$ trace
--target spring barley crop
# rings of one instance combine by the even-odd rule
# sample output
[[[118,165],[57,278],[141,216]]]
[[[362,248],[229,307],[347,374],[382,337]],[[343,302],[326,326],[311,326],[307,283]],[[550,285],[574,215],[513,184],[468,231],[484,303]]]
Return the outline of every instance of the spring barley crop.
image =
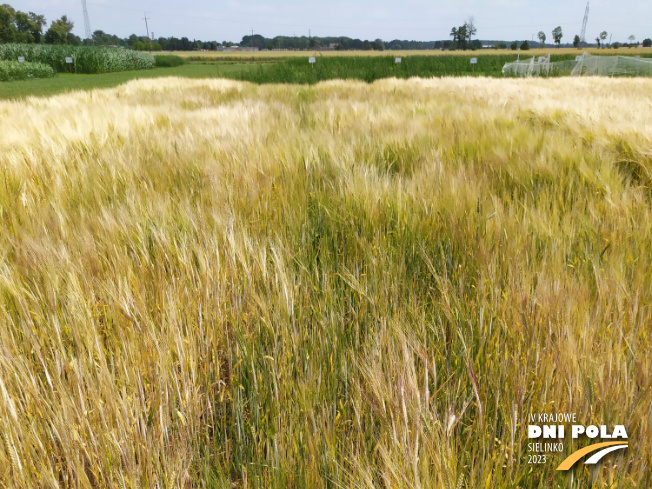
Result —
[[[114,89],[0,103],[0,480],[8,487],[158,487],[537,488],[568,487],[568,478],[550,466],[534,467],[525,463],[525,418],[528,412],[572,411],[585,421],[625,422],[636,455],[607,460],[594,474],[582,467],[575,472],[575,487],[649,487],[652,481],[651,241],[652,80],[498,80],[492,79],[384,80],[373,83],[334,81],[311,86],[256,85],[226,80],[168,79],[134,81]]]

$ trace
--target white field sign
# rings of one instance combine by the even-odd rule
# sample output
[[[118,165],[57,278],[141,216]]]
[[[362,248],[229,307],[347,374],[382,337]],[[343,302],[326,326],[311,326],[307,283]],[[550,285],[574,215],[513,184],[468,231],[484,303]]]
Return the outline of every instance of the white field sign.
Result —
[[[470,64],[474,65],[477,64],[477,58],[473,57],[475,58],[471,58],[470,60]]]
[[[403,60],[399,57],[398,57],[396,58],[395,59],[395,64],[400,64],[402,61]]]
[[[316,62],[316,58],[314,57],[309,57],[309,62],[310,64],[314,64]]]
[[[18,57],[18,62],[21,63],[25,62],[25,58],[21,56],[22,57]]]
[[[66,57],[65,60],[67,64],[72,64],[73,62],[73,58],[71,57]]]

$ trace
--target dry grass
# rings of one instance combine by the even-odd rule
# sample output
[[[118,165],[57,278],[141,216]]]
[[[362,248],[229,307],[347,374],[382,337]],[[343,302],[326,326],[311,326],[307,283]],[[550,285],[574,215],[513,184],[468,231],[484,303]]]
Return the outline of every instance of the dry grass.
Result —
[[[313,86],[258,86],[222,80],[137,80],[115,89],[0,103],[0,478],[5,487],[335,487],[536,488],[569,487],[567,476],[555,474],[555,462],[538,468],[527,464],[525,418],[529,412],[572,411],[585,422],[626,423],[634,450],[605,462],[595,474],[578,468],[572,487],[649,487],[652,481],[651,244],[652,81],[636,79],[497,80],[493,79],[385,80],[374,83],[328,82]]]

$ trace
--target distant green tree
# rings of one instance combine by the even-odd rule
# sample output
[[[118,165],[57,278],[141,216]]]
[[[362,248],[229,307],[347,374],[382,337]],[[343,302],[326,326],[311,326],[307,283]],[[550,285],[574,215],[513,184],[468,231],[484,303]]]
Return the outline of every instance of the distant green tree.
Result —
[[[24,12],[16,11],[14,16],[14,20],[16,27],[16,42],[21,43],[34,43],[35,39],[33,33],[35,27],[31,22],[29,14]]]
[[[607,38],[608,34],[607,31],[602,31],[599,36],[599,38],[603,43]],[[599,45],[600,47],[600,43],[598,43]]]
[[[573,42],[573,46],[577,48],[579,45],[581,41],[579,35],[575,35],[574,38]]]
[[[42,30],[45,23],[45,18],[41,15],[34,14],[33,12],[26,13],[15,9],[6,3],[0,6],[0,43],[7,43],[11,42],[22,43],[40,43]]]
[[[0,6],[0,43],[8,43],[15,42],[16,34],[16,28],[13,22],[13,9],[7,9],[8,6],[2,5],[4,6]]]
[[[652,39],[648,38],[647,38],[643,40],[643,47],[652,47]]]
[[[628,39],[630,42],[629,47],[633,47],[636,38],[633,34],[629,36]]]
[[[449,35],[453,38],[453,44],[456,44],[456,49],[468,49],[471,44],[471,37],[475,34],[477,30],[473,22],[473,16],[461,26],[457,27],[453,27]]]
[[[48,44],[68,44],[68,35],[72,30],[74,26],[73,22],[68,20],[66,14],[59,19],[52,22],[50,27],[45,34],[45,42]]]
[[[459,35],[457,27],[453,27],[449,35],[453,38],[453,44],[457,44],[458,42],[458,37]]]
[[[67,39],[67,44],[71,45],[76,46],[82,45],[83,43],[82,39],[78,36],[74,34],[70,33],[68,33],[66,37]]]
[[[511,51],[512,50],[514,51],[518,49],[518,43],[515,41],[510,44]]]
[[[542,48],[543,47],[544,47],[546,39],[546,35],[543,31],[539,31],[537,35],[538,38]]]
[[[560,49],[560,45],[563,34],[561,26],[559,26],[554,29],[553,29],[552,33],[554,41],[558,46]]]
[[[29,19],[31,23],[32,33],[31,31],[35,43],[41,43],[42,37],[43,29],[47,24],[45,17],[42,15],[37,14],[33,12],[29,12]]]
[[[138,41],[132,45],[132,49],[139,51],[161,51],[162,47],[160,43],[156,42],[146,42]],[[144,39],[147,39],[145,35]]]
[[[466,50],[467,48],[468,31],[468,27],[466,23],[465,24],[459,27],[458,28],[458,48]]]
[[[523,50],[530,50],[530,43],[526,40],[521,44],[520,49]]]

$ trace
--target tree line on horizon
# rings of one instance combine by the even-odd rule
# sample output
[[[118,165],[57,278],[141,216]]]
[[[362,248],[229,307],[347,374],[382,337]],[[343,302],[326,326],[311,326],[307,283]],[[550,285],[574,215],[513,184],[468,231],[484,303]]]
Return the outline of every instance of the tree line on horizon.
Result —
[[[191,40],[187,37],[161,37],[154,39],[133,34],[125,38],[99,30],[94,31],[91,39],[83,39],[73,33],[74,23],[65,15],[51,22],[50,26],[46,31],[47,22],[43,15],[17,10],[8,4],[2,4],[0,8],[0,43],[34,43],[80,45],[115,46],[126,47],[137,50],[166,51],[182,51],[217,50],[231,47],[237,44],[229,41],[211,41]],[[315,49],[358,50],[430,50],[434,49],[451,50],[483,49],[483,42],[472,37],[478,32],[473,17],[469,17],[461,26],[451,28],[451,40],[425,41],[403,40],[382,41],[382,39],[368,40],[356,39],[344,36],[279,36],[268,38],[258,34],[243,36],[238,46],[248,48],[263,50],[308,50]],[[509,46],[512,50],[545,47],[546,35],[541,30],[538,35],[539,42],[513,41]],[[563,35],[560,27],[556,27],[552,33],[555,44],[560,48]],[[484,41],[496,49],[508,49],[508,44],[504,41]],[[600,48],[608,33],[603,30],[595,40]],[[613,43],[611,47],[633,46],[635,38],[632,34],[629,38],[630,44]],[[577,34],[573,42],[573,47],[582,47]],[[652,40],[648,39],[643,40],[643,46],[652,47]]]

